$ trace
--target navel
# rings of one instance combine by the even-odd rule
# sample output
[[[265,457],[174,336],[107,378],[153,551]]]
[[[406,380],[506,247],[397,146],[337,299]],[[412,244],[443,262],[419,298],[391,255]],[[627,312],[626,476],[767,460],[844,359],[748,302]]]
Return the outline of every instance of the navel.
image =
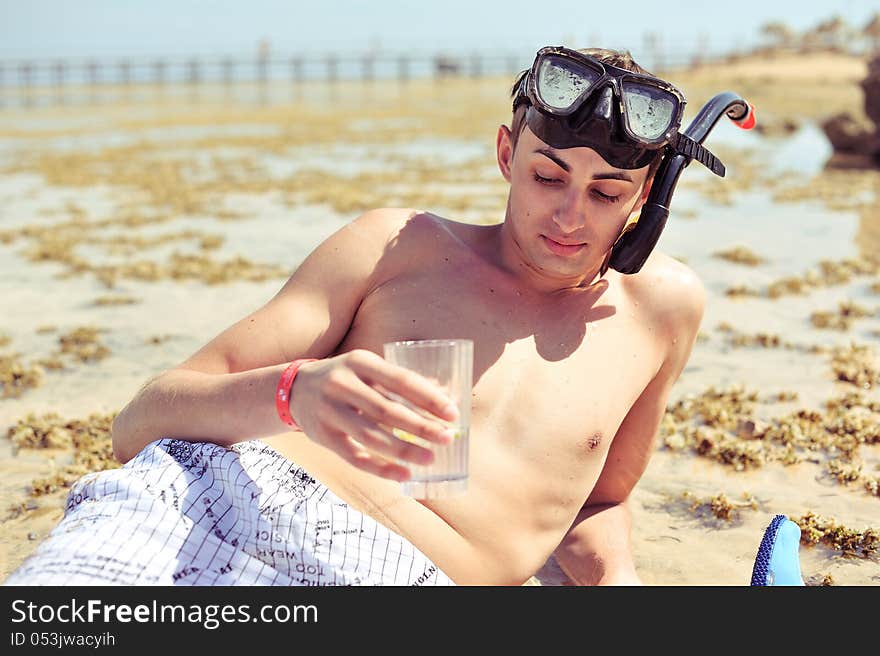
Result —
[[[585,445],[589,451],[593,451],[601,444],[603,437],[601,432],[597,431],[585,441]]]

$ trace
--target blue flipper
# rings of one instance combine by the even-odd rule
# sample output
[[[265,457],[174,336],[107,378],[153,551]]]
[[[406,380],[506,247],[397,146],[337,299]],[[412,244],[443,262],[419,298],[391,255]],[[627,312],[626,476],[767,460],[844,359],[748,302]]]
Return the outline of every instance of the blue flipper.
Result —
[[[784,515],[776,515],[765,531],[754,563],[750,586],[805,586],[801,573],[799,559],[800,527]]]

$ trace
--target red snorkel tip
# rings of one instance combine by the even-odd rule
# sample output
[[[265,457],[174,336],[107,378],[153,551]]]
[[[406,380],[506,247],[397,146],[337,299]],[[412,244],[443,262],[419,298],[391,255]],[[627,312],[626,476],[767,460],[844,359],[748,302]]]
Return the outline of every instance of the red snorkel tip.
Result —
[[[756,119],[755,108],[751,103],[747,103],[749,110],[743,118],[733,121],[739,128],[746,130],[750,130],[756,126]]]

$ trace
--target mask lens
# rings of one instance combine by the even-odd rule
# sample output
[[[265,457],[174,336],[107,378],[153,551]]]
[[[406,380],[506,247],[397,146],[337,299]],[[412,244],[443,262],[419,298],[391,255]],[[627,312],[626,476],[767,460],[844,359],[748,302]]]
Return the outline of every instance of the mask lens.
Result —
[[[541,101],[551,108],[560,111],[570,109],[578,98],[596,82],[602,75],[602,71],[572,61],[561,57],[548,56],[539,65],[536,78],[536,89]]]
[[[678,102],[677,98],[666,90],[650,85],[641,84],[630,81],[624,81],[622,86],[628,127],[635,136],[648,140],[654,140],[664,135],[673,122]]]

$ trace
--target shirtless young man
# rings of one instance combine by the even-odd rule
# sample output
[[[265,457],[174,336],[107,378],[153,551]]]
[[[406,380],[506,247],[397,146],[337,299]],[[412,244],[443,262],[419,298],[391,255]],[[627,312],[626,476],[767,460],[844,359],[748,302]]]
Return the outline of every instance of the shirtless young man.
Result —
[[[276,295],[258,310],[228,328],[183,363],[149,381],[113,422],[113,444],[119,460],[128,461],[160,436],[225,445],[260,439],[322,483],[348,505],[402,536],[457,584],[522,585],[553,554],[564,572],[577,584],[639,584],[633,560],[627,502],[650,459],[669,395],[691,352],[703,313],[704,289],[694,273],[682,263],[655,251],[635,276],[605,269],[610,251],[628,221],[645,202],[661,150],[639,151],[651,161],[632,168],[613,166],[589,145],[554,148],[534,134],[542,123],[523,87],[511,126],[497,129],[497,163],[510,188],[503,224],[470,225],[418,210],[385,208],[367,212],[336,232],[310,254]],[[385,341],[464,337],[475,342],[469,490],[465,495],[421,501],[400,494],[398,482],[409,473],[396,459],[420,464],[433,456],[429,450],[394,438],[389,427],[398,427],[434,442],[443,441],[441,423],[428,421],[380,393],[379,388],[396,393],[444,419],[454,419],[440,389],[380,357]],[[303,431],[292,432],[279,420],[274,399],[279,377],[292,359],[318,358],[301,366],[291,391],[290,412]],[[634,69],[630,59],[593,51],[608,62]]]

